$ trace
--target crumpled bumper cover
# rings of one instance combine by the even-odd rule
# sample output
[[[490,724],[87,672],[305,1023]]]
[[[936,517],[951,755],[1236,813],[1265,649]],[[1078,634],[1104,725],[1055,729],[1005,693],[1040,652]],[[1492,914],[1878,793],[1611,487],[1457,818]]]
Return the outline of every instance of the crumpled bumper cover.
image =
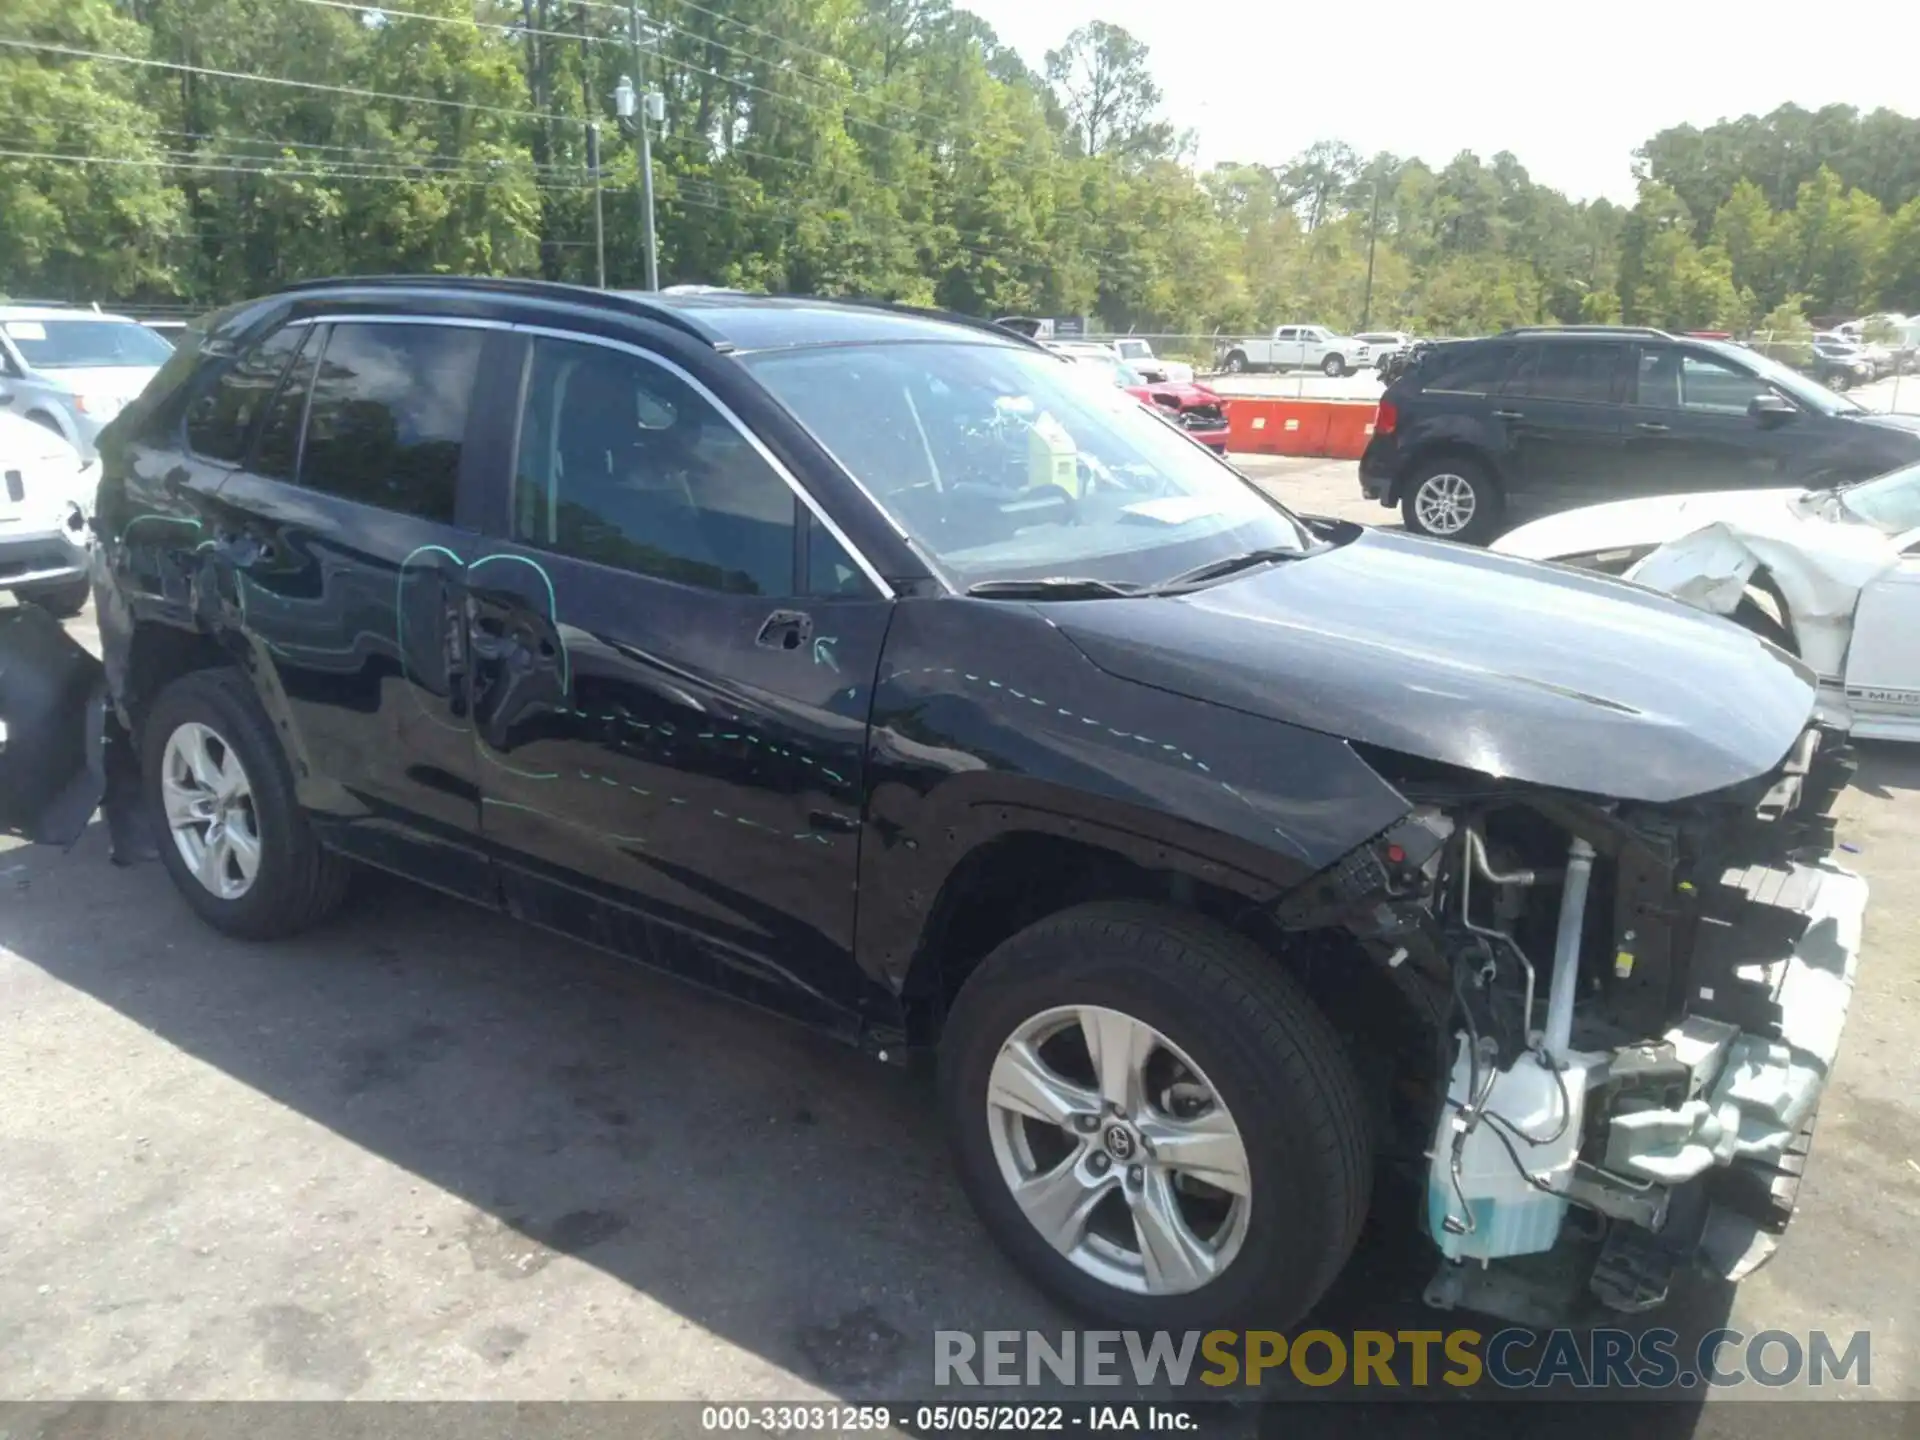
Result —
[[[1751,1034],[1726,1021],[1690,1016],[1663,1037],[1695,1077],[1691,1097],[1674,1107],[1633,1111],[1611,1117],[1604,1163],[1608,1170],[1661,1184],[1678,1185],[1740,1159],[1777,1167],[1812,1117],[1836,1060],[1855,985],[1869,887],[1862,877],[1837,865],[1823,862],[1729,876],[1727,881],[1748,891],[1750,903],[1797,916],[1799,933],[1785,954],[1756,953],[1733,966],[1739,983],[1762,990],[1779,1009],[1778,1035]]]

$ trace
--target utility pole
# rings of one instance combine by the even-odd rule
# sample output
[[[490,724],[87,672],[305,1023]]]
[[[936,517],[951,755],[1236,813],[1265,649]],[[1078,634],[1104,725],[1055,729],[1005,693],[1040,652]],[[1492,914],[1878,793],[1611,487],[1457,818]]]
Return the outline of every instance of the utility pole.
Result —
[[[664,120],[664,96],[648,89],[644,93],[643,109],[638,118],[640,146],[642,224],[644,233],[647,290],[657,291],[659,287],[657,246],[650,136],[650,125]],[[629,0],[630,37],[636,77],[642,87],[647,87],[647,74],[641,36],[638,0]]]
[[[587,130],[588,161],[594,187],[594,216],[597,286],[604,290],[606,286],[603,199],[600,148],[600,133],[598,123],[589,123]]]
[[[1360,327],[1363,332],[1369,328],[1371,300],[1374,277],[1375,252],[1380,202],[1380,181],[1377,169],[1374,180],[1369,236],[1367,266],[1362,318]]]

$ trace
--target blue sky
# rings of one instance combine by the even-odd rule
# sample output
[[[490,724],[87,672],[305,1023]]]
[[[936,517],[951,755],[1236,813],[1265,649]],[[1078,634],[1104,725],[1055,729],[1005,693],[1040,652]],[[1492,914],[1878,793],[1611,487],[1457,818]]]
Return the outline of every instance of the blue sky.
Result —
[[[1584,7],[1498,0],[1461,4],[1438,0],[1214,0],[1208,4],[1176,4],[1163,0],[955,0],[986,20],[1034,66],[1075,27],[1097,16],[1123,26],[1149,45],[1169,120],[1198,132],[1199,159],[1279,163],[1318,139],[1343,138],[1365,154],[1384,149],[1442,164],[1460,149],[1515,152],[1535,178],[1579,198],[1633,199],[1630,150],[1661,127],[1768,110],[1789,101],[1811,108],[1834,102],[1920,113],[1920,7],[1907,0],[1856,0],[1839,11],[1711,0],[1618,0]]]

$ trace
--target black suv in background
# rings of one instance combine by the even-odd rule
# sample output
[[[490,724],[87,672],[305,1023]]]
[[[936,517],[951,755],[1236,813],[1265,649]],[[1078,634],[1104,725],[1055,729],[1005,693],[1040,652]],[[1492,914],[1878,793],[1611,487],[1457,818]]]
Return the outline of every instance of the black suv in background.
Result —
[[[1386,506],[1400,505],[1409,531],[1478,544],[1541,513],[1653,494],[1777,486],[1815,486],[1859,479],[1920,459],[1920,418],[1875,413],[1740,345],[1676,337],[1650,328],[1570,327],[1511,330],[1489,338],[1437,344],[1418,354],[1382,397],[1373,437],[1359,465],[1362,493]]]

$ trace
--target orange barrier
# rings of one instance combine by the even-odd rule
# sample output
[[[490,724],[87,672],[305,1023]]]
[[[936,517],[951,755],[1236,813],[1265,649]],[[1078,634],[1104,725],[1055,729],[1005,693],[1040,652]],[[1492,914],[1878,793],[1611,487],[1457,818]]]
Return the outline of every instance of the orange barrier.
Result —
[[[1358,459],[1371,436],[1377,406],[1373,403],[1234,396],[1228,400],[1229,452],[1306,457]]]
[[[1362,456],[1373,433],[1377,405],[1370,403],[1329,404],[1329,425],[1326,454],[1330,458],[1357,460]]]

